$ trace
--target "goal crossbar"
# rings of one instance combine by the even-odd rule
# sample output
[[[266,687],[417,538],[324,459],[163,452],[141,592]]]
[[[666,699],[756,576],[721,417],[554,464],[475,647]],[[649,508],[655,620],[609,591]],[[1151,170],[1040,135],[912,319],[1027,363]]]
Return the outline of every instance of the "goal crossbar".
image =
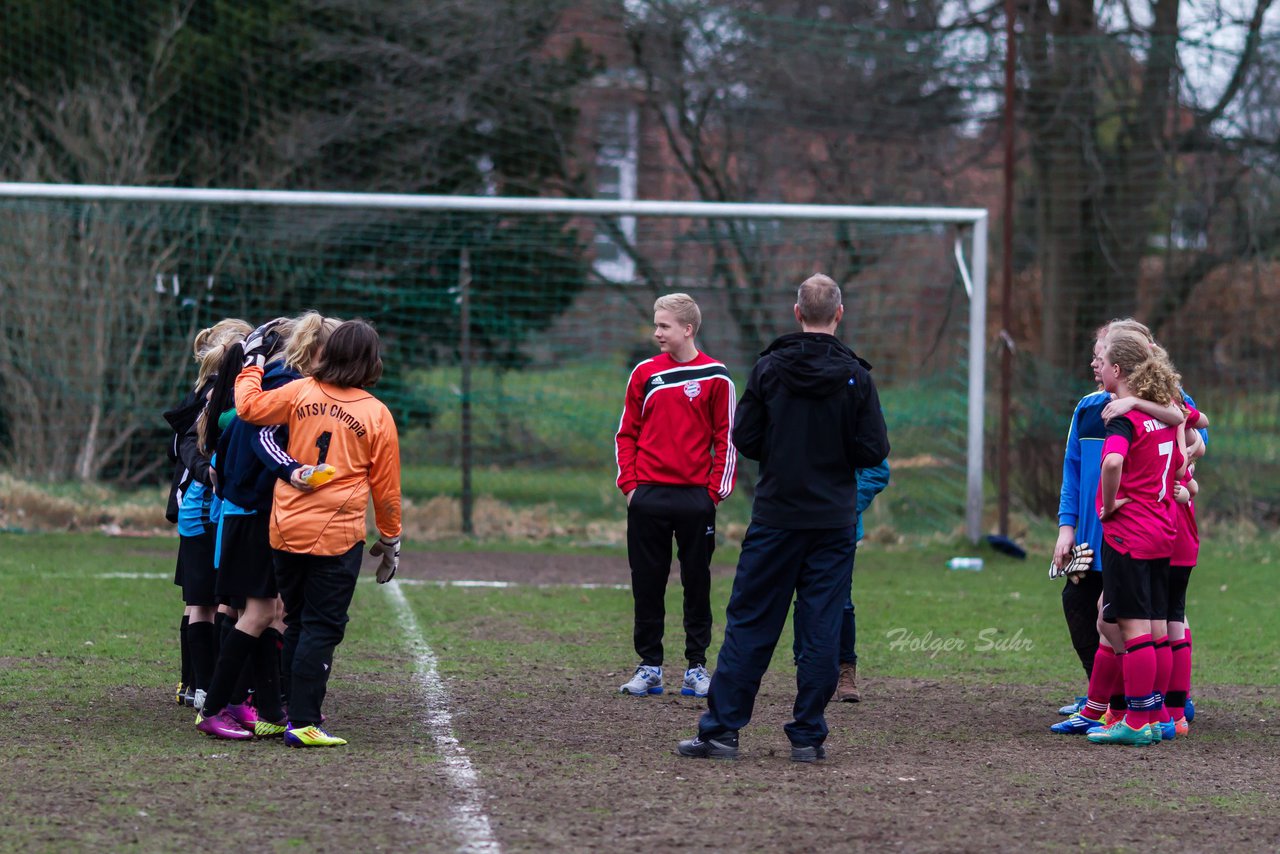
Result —
[[[643,200],[637,201],[524,197],[420,195],[406,194],[52,184],[0,182],[0,198],[318,208],[351,208],[450,212],[548,214],[596,217],[680,217],[710,219],[773,219],[815,221],[869,221],[952,225],[957,227],[955,254],[970,300],[966,483],[966,534],[974,544],[980,539],[983,504],[983,447],[986,345],[988,212],[981,208],[865,206],[770,203],[729,203]],[[971,256],[966,266],[963,245],[966,231],[970,232]]]

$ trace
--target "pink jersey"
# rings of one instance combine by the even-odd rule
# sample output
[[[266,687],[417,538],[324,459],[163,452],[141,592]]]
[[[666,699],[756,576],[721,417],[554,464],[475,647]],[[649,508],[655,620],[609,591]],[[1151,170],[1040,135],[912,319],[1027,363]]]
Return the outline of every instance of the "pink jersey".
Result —
[[[1168,558],[1172,554],[1175,532],[1172,507],[1174,479],[1183,459],[1177,440],[1177,428],[1134,409],[1109,423],[1102,453],[1103,461],[1112,453],[1123,456],[1124,463],[1116,500],[1131,499],[1103,522],[1103,538],[1119,551],[1138,559]],[[1102,507],[1101,482],[1095,503],[1100,514]]]
[[[1185,504],[1174,503],[1174,519],[1176,531],[1172,556],[1170,562],[1172,566],[1194,567],[1198,561],[1199,539],[1193,500]],[[1185,487],[1194,477],[1194,466],[1190,466],[1185,476],[1176,481]]]
[[[1170,562],[1173,566],[1195,567],[1198,559],[1199,539],[1193,499],[1186,504],[1180,504],[1175,501],[1172,509],[1176,531],[1173,552]],[[1192,425],[1200,419],[1200,412],[1194,407],[1184,402],[1184,406],[1187,410],[1187,424]],[[1194,477],[1194,464],[1192,464],[1185,475],[1175,481],[1185,487]],[[1188,430],[1194,429],[1188,426]]]

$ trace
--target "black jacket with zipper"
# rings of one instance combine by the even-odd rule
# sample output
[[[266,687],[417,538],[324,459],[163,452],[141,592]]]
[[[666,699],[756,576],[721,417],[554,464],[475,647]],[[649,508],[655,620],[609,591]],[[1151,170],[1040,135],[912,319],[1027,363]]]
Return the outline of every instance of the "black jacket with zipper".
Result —
[[[209,460],[198,452],[195,426],[199,415],[203,409],[213,382],[212,377],[200,388],[189,392],[177,406],[163,413],[163,417],[173,430],[168,451],[169,459],[174,463],[166,509],[166,519],[172,523],[177,523],[179,506],[183,495],[193,480],[197,480],[206,485],[211,484]]]
[[[779,337],[762,352],[736,409],[733,437],[737,449],[746,457],[761,462],[752,513],[752,522],[783,529],[837,528],[856,525],[857,469],[877,466],[888,456],[890,445],[877,391],[869,373],[871,366],[833,336],[825,333],[799,332]]]

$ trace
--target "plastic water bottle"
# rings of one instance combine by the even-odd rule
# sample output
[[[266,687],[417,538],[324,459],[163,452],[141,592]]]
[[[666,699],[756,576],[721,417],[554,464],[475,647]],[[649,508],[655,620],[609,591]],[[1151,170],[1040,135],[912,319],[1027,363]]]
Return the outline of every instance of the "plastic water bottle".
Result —
[[[981,557],[952,557],[947,562],[948,568],[952,570],[968,570],[979,571],[983,569],[984,562]]]

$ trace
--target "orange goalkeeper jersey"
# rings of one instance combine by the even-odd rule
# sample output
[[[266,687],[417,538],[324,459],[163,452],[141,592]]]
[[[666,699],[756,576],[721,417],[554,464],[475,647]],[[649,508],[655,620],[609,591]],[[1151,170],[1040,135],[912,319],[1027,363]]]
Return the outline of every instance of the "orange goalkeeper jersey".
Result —
[[[388,537],[401,534],[401,498],[398,436],[394,420],[384,404],[364,389],[341,387],[306,378],[269,391],[261,390],[262,369],[248,366],[237,377],[235,388],[237,416],[253,425],[286,424],[289,429],[288,454],[302,464],[328,463],[338,470],[330,482],[311,492],[303,492],[280,480],[275,483],[269,542],[273,548],[296,554],[341,555],[366,537],[366,510],[372,492],[377,528]]]

